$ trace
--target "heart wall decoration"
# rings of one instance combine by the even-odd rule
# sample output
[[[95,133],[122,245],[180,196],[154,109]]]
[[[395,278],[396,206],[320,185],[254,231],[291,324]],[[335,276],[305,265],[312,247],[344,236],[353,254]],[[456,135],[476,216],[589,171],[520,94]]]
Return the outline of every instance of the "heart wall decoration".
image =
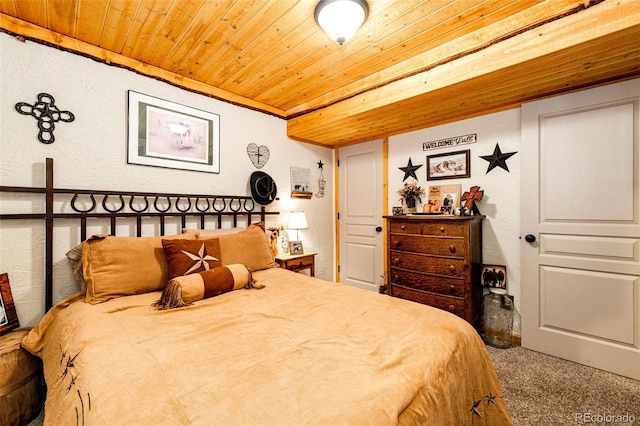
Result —
[[[259,169],[263,167],[268,161],[270,156],[270,152],[267,146],[263,145],[259,146],[254,143],[250,143],[247,147],[247,153],[252,163],[255,167]]]

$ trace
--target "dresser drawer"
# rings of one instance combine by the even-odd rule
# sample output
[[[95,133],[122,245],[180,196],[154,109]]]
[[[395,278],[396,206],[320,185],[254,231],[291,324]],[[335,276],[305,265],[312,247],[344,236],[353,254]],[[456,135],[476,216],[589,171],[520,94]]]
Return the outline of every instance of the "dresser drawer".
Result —
[[[409,234],[414,234],[418,235],[422,234],[422,222],[416,222],[408,220],[403,221],[392,221],[390,227],[390,233]]]
[[[465,229],[466,227],[464,223],[449,222],[441,221],[443,222],[424,223],[422,229],[422,235],[442,236],[463,237],[465,236]]]
[[[400,270],[392,268],[390,275],[390,283],[396,285],[412,288],[448,296],[464,297],[465,293],[465,280],[458,278],[445,278],[438,276],[424,274]]]
[[[417,290],[392,285],[390,288],[391,294],[393,296],[429,305],[455,314],[464,318],[465,312],[465,303],[463,299],[438,295],[433,294]]]
[[[400,252],[393,250],[390,253],[390,257],[389,261],[392,268],[396,267],[409,270],[454,277],[465,278],[466,268],[465,263],[463,259],[449,258],[437,258],[411,253]]]
[[[390,240],[390,249],[415,252],[443,256],[450,256],[464,258],[467,246],[464,240],[460,238],[448,238],[428,237],[408,235],[391,235]]]

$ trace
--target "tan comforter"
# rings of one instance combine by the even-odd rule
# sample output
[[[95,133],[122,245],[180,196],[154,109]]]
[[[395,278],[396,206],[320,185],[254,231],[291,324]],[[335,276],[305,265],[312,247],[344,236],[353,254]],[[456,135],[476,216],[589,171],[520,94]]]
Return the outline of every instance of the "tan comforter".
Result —
[[[261,425],[386,425],[399,424],[458,425],[511,425],[497,378],[482,341],[472,327],[459,318],[438,309],[277,269],[255,272],[256,280],[267,287],[261,290],[239,290],[197,302],[191,306],[167,311],[154,311],[149,305],[160,297],[158,292],[120,298],[96,305],[85,304],[81,295],[73,295],[53,308],[22,342],[24,347],[44,360],[48,391],[45,409],[45,425]]]

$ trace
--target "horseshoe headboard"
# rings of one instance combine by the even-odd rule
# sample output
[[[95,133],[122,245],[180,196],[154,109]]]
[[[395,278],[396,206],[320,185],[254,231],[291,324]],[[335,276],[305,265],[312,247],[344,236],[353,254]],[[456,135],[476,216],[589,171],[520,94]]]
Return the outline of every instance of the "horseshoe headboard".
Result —
[[[151,222],[158,227],[158,235],[165,235],[165,222],[169,217],[179,221],[184,229],[188,220],[198,220],[200,229],[204,229],[207,223],[214,221],[216,229],[222,227],[223,219],[231,221],[233,227],[238,226],[238,221],[248,224],[258,220],[265,221],[267,215],[279,215],[278,211],[266,211],[265,207],[254,202],[251,196],[242,195],[181,194],[177,193],[133,192],[108,190],[62,189],[54,187],[54,172],[53,159],[47,157],[45,187],[0,186],[0,193],[27,194],[44,194],[44,212],[10,213],[0,213],[0,220],[45,220],[45,309],[49,310],[53,304],[53,235],[54,223],[60,219],[75,219],[79,221],[80,242],[87,238],[87,219],[99,219],[108,223],[109,234],[116,235],[117,221],[127,218],[135,223],[135,236],[141,236],[143,225]]]

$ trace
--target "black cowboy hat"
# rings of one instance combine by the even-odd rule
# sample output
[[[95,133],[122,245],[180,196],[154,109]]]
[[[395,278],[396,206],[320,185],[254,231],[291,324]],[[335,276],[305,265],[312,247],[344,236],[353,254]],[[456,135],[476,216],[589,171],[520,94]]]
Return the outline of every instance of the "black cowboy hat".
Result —
[[[251,174],[250,180],[251,194],[253,200],[257,203],[263,205],[267,205],[276,199],[277,191],[277,187],[275,182],[269,175],[262,171],[256,171]]]

